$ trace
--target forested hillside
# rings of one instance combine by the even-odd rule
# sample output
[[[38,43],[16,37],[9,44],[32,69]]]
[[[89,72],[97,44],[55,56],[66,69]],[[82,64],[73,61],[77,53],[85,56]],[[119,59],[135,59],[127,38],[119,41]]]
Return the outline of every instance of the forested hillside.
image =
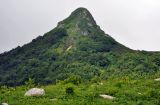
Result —
[[[38,37],[31,42],[21,47],[16,48],[11,50],[11,51],[0,54],[0,85],[15,86],[22,85],[31,78],[35,81],[35,84],[47,84],[54,83],[59,80],[64,80],[71,77],[79,78],[82,82],[86,82],[95,79],[105,80],[109,78],[115,77],[119,77],[127,75],[133,78],[158,73],[160,70],[160,53],[156,52],[136,51],[128,48],[114,40],[112,37],[101,30],[88,10],[84,8],[77,8],[70,16],[64,20],[58,23],[57,27],[41,36]]]

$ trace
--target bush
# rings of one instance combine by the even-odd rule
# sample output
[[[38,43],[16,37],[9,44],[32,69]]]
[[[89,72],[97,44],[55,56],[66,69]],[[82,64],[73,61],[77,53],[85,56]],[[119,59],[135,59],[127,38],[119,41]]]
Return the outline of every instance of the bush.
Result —
[[[66,94],[74,94],[74,89],[73,85],[69,84],[69,86],[68,84],[65,90]]]
[[[81,82],[81,77],[77,75],[73,75],[71,76],[63,81],[65,82],[63,83],[72,83],[76,85],[80,84],[82,81]]]
[[[33,88],[35,85],[35,83],[34,79],[29,78],[28,81],[25,82],[25,85],[29,88]]]
[[[91,81],[93,83],[99,83],[101,81],[100,77],[96,76],[92,78]]]

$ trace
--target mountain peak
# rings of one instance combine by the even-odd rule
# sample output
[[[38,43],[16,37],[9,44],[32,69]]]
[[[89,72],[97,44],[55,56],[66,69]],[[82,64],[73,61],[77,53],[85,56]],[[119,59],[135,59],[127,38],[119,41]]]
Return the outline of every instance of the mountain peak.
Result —
[[[111,64],[111,70],[113,70],[114,65],[115,67],[116,60],[123,61],[118,58],[120,53],[124,53],[129,51],[128,49],[117,42],[111,37],[103,32],[96,23],[94,19],[88,10],[84,8],[79,8],[72,12],[70,16],[64,20],[58,23],[58,26],[45,34],[34,39],[29,43],[21,47],[18,47],[6,53],[0,55],[0,86],[5,85],[14,86],[24,84],[30,78],[34,79],[37,84],[42,83],[46,84],[54,82],[57,80],[63,80],[69,77],[72,73],[81,77],[85,80],[90,80],[94,77],[99,75],[102,71],[101,70],[109,69],[105,67],[110,67]],[[105,70],[104,73],[108,73]],[[115,54],[112,54],[113,51]],[[116,53],[119,55],[115,55]]]
[[[71,13],[70,17],[72,17],[72,16],[77,18],[79,19],[83,19],[86,20],[84,19],[88,20],[88,23],[89,21],[92,25],[96,25],[96,23],[93,17],[89,11],[85,8],[80,7],[80,8],[77,9]]]
[[[77,9],[71,13],[70,17],[74,17],[78,18],[79,17],[80,18],[86,19],[84,18],[93,19],[94,20],[90,12],[85,8],[81,8],[83,7]],[[77,17],[77,16],[78,16],[78,17]]]
[[[85,8],[82,7],[78,8],[71,13],[73,16],[73,14],[77,14],[84,13],[84,14],[89,13],[90,15],[90,12]]]
[[[72,12],[70,16],[64,20],[58,23],[58,27],[61,28],[65,28],[69,29],[67,28],[72,28],[73,31],[75,28],[76,32],[83,34],[84,35],[90,34],[88,32],[88,29],[94,28],[95,29],[100,29],[98,25],[97,26],[96,22],[91,14],[86,8],[81,7]]]

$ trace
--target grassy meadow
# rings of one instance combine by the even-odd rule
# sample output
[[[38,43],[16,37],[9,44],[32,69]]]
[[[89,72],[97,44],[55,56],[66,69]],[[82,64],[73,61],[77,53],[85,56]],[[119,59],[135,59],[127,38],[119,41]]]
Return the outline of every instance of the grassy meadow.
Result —
[[[1,86],[0,91],[0,102],[6,102],[10,105],[159,105],[160,103],[160,81],[155,81],[154,78],[156,76],[152,76],[143,78],[134,78],[134,79],[127,76],[122,76],[124,77],[115,78],[111,78],[107,80],[99,81],[92,81],[85,83],[74,84],[71,80],[71,82],[59,81],[58,83],[45,86],[35,86],[32,84],[30,84],[18,87],[9,87]],[[44,96],[34,97],[30,97],[24,96],[25,92],[32,87],[39,87],[45,89],[45,94]],[[104,99],[99,96],[100,94],[104,94],[109,95],[115,97],[115,99],[114,100],[110,100]],[[67,91],[67,89],[69,89],[72,91]]]

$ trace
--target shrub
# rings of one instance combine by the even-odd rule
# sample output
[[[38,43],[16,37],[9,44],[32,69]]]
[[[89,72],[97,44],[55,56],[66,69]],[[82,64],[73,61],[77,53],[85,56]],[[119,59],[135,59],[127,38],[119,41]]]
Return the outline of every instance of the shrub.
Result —
[[[96,76],[92,78],[91,81],[93,83],[99,83],[101,81],[100,77]]]
[[[81,83],[81,77],[77,75],[73,75],[71,76],[63,81],[65,82],[63,83],[72,83],[76,85],[77,85]]]
[[[74,94],[74,89],[73,85],[70,84],[69,83],[65,89],[66,94]]]
[[[25,85],[29,88],[31,88],[35,86],[35,82],[34,79],[29,78],[27,82],[25,82]]]

